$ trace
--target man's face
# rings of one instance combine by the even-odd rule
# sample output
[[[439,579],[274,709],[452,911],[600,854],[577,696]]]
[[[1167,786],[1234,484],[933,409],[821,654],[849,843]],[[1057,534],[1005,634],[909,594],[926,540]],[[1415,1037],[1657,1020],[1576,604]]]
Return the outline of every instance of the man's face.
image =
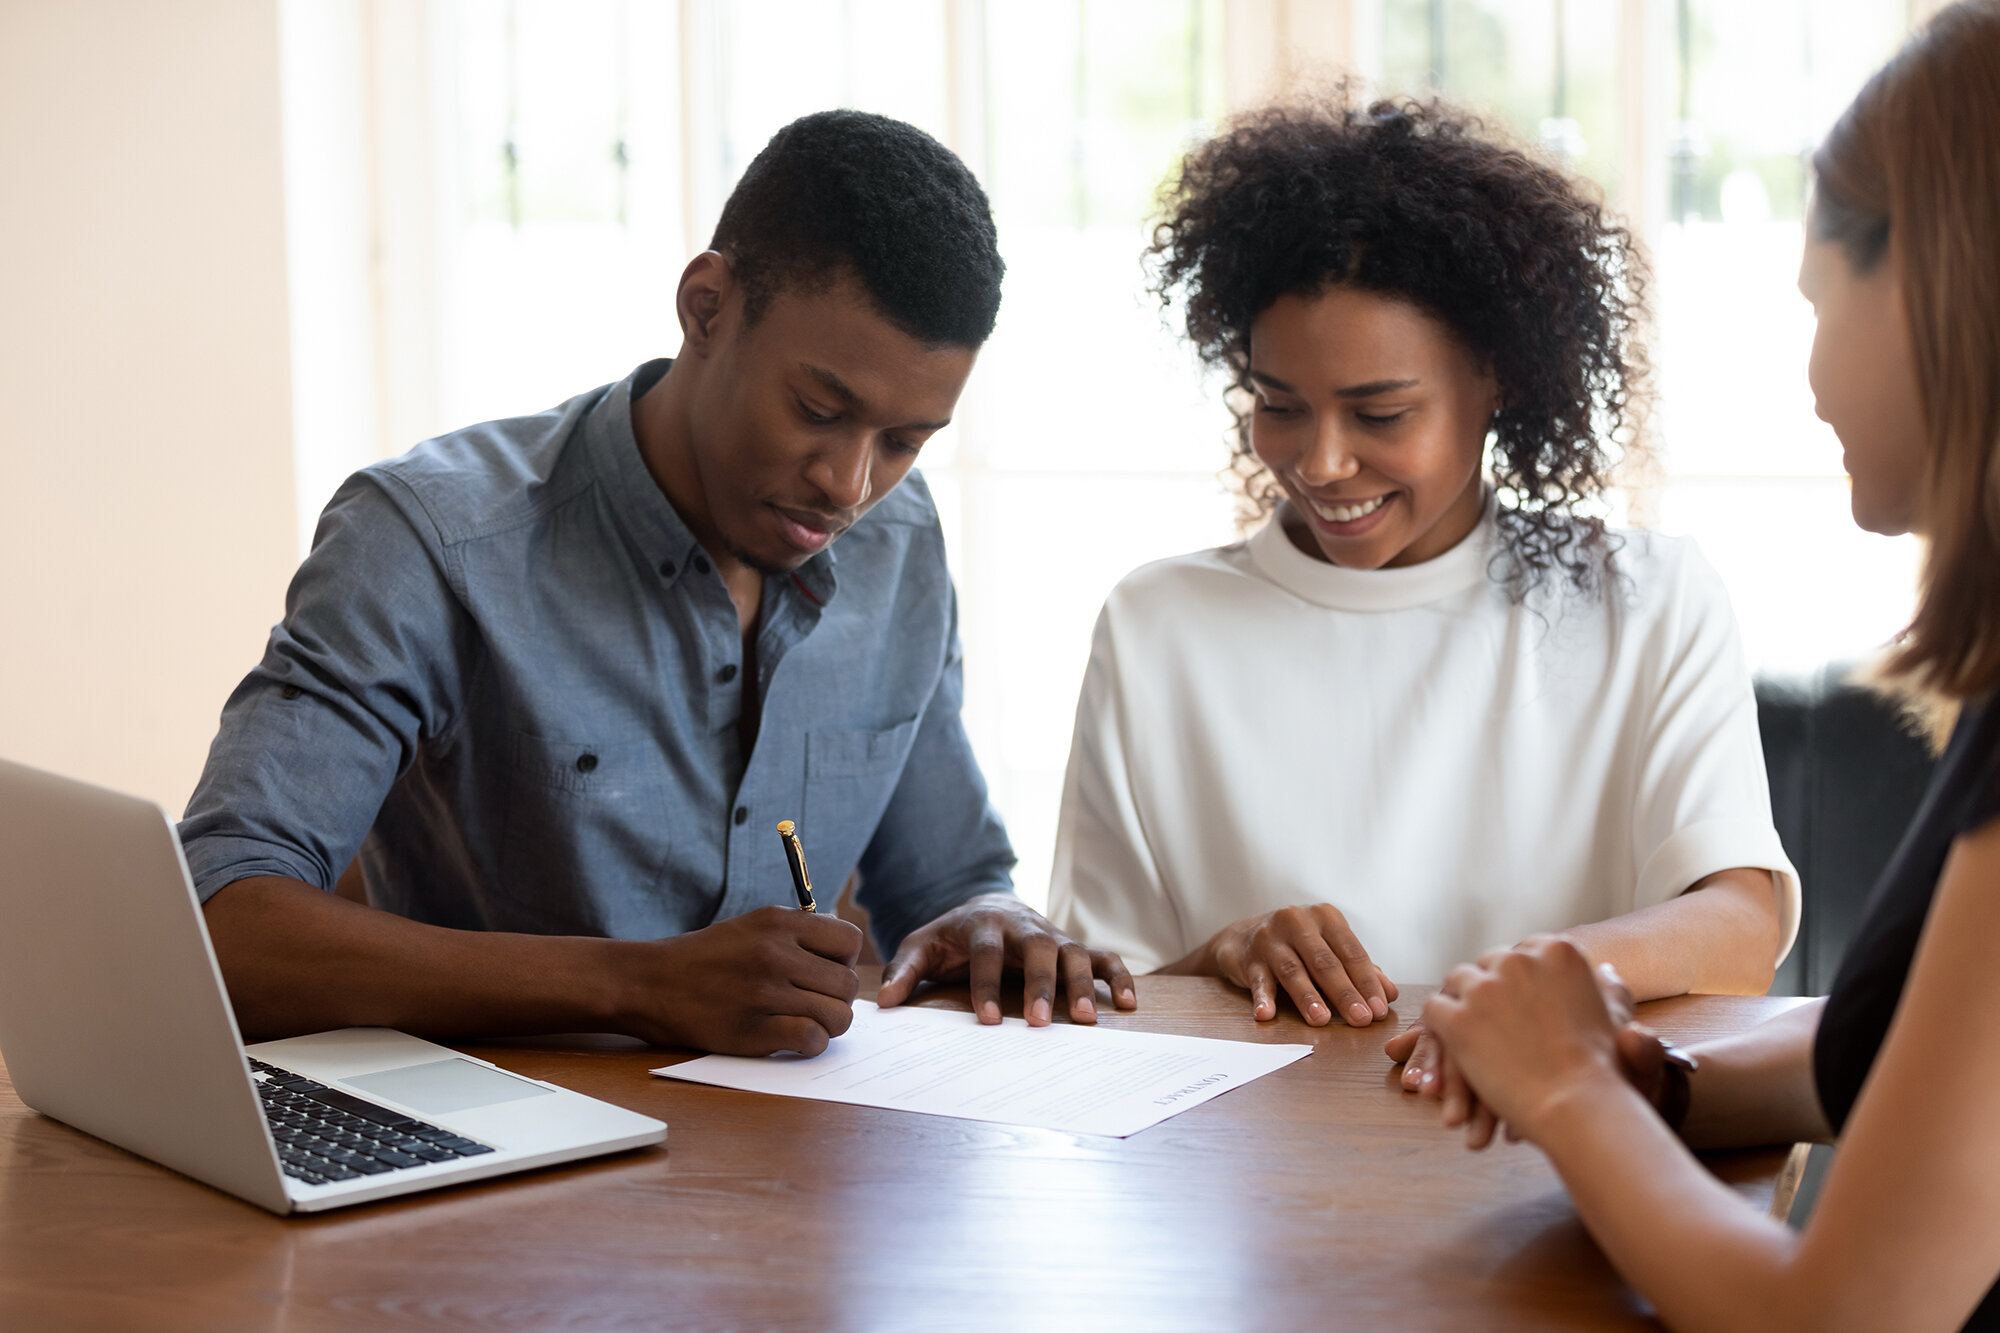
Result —
[[[690,454],[706,514],[686,516],[729,556],[766,574],[795,569],[832,541],[900,482],[931,435],[948,423],[977,356],[974,348],[928,345],[899,330],[878,312],[857,280],[844,274],[823,287],[775,292],[758,321],[745,328],[741,289],[730,285],[710,326],[699,385],[690,404]]]

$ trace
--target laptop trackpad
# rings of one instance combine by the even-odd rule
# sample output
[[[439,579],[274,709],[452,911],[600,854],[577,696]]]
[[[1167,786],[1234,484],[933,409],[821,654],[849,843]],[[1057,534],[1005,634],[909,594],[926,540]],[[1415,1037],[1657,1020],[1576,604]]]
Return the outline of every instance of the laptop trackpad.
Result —
[[[549,1094],[552,1090],[516,1076],[459,1058],[451,1058],[341,1079],[344,1084],[397,1102],[427,1114],[438,1115]]]

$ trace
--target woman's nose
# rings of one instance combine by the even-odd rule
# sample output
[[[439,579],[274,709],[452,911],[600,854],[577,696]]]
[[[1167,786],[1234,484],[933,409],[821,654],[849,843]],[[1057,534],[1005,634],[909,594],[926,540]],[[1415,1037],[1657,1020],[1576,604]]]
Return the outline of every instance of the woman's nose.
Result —
[[[1360,462],[1345,441],[1337,423],[1329,421],[1317,432],[1312,446],[1300,457],[1293,470],[1301,482],[1309,488],[1337,483],[1355,475],[1360,470]]]

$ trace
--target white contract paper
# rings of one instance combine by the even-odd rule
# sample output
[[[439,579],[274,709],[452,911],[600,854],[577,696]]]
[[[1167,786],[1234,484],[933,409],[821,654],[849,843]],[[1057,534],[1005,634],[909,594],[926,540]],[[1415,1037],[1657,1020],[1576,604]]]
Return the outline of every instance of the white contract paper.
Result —
[[[998,1026],[981,1026],[970,1012],[904,1007],[883,1011],[869,1001],[856,1000],[851,1028],[818,1056],[779,1055],[763,1058],[712,1055],[651,1071],[664,1077],[742,1090],[1112,1137],[1129,1136],[1311,1054],[1311,1046],[1266,1044],[1063,1024],[1031,1029],[1022,1019],[1007,1018]]]

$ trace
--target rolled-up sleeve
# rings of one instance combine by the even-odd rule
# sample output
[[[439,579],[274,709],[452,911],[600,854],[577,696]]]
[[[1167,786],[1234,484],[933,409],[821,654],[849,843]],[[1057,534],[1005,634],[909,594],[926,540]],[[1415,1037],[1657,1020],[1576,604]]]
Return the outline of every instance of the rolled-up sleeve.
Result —
[[[1154,971],[1186,953],[1178,916],[1144,832],[1131,775],[1124,701],[1111,608],[1108,604],[1096,623],[1089,661],[1079,695],[1071,750],[1065,777],[1050,890],[1050,916],[1056,927],[1096,948],[1115,949],[1135,972]]]
[[[963,673],[956,600],[952,594],[948,647],[938,682],[923,711],[908,760],[859,865],[861,883],[857,894],[885,956],[893,954],[905,935],[973,897],[990,892],[1011,892],[1014,854],[1000,818],[994,808],[962,723]]]
[[[1737,867],[1769,869],[1777,883],[1781,926],[1778,958],[1781,962],[1797,936],[1801,888],[1773,825],[1753,691],[1726,590],[1708,563],[1689,546],[1676,609],[1663,619],[1652,655],[1660,675],[1645,730],[1631,816],[1637,885],[1635,907],[1668,901],[1711,873]]]
[[[263,658],[229,697],[205,769],[178,830],[202,901],[236,880],[257,875],[284,875],[331,891],[365,837],[393,783],[415,760],[419,744],[449,731],[470,669],[477,635],[448,569],[448,554],[419,502],[394,476],[370,470],[347,481],[323,513],[312,550],[288,590],[285,619],[273,631]]]

